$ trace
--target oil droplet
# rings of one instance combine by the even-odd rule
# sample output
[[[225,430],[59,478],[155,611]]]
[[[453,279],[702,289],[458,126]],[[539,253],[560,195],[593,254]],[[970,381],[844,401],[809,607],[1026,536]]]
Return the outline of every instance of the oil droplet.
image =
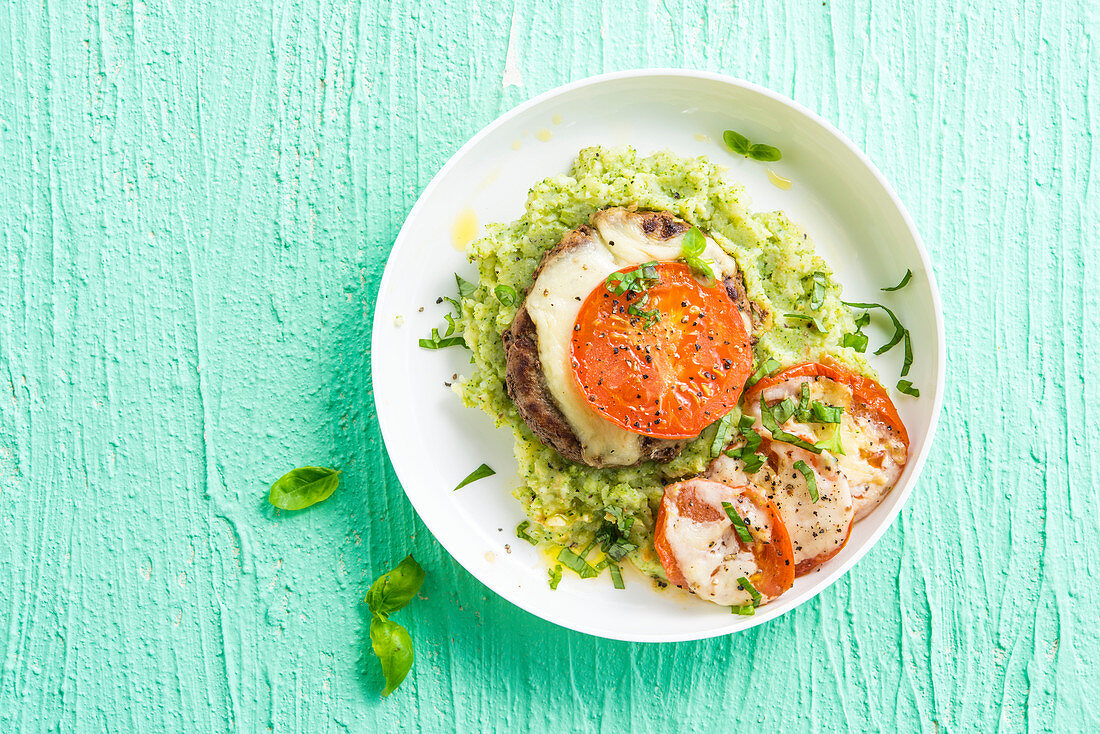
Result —
[[[782,190],[790,190],[793,184],[791,180],[781,177],[770,168],[767,168],[767,174],[770,182],[778,188]]]
[[[499,177],[501,170],[499,166],[488,173],[477,187],[476,191],[482,191],[496,180]]]
[[[711,141],[710,137],[702,133],[695,133],[694,138],[698,141],[704,143],[708,143]]]
[[[560,125],[563,120],[562,116],[559,114],[554,114],[552,118],[552,123],[555,125]]]
[[[467,207],[460,211],[452,225],[451,232],[452,244],[455,249],[459,251],[465,251],[466,247],[477,235],[479,226],[476,212],[471,207]]]
[[[520,150],[522,145],[521,140],[517,138],[512,142],[511,146],[512,150],[516,151]]]
[[[547,142],[551,140],[553,136],[550,130],[545,128],[542,128],[537,131],[535,135],[538,140],[542,142]]]

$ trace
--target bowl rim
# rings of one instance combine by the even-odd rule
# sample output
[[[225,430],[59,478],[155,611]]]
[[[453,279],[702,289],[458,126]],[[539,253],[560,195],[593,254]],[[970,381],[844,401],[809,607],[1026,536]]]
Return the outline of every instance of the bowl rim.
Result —
[[[560,627],[601,638],[633,642],[675,642],[707,639],[745,631],[794,610],[813,599],[838,581],[878,543],[884,533],[892,526],[909,499],[924,467],[936,434],[943,402],[947,361],[942,302],[929,254],[912,218],[890,183],[866,154],[832,123],[794,100],[760,85],[726,74],[688,69],[657,67],[611,72],[583,78],[548,90],[504,112],[470,138],[454,153],[425,186],[407,215],[390,250],[376,296],[371,339],[372,398],[380,432],[392,466],[404,493],[422,521],[443,548],[481,584],[519,608]],[[390,409],[383,409],[375,398],[385,386],[378,384],[379,371],[373,368],[373,355],[377,353],[383,327],[378,315],[377,303],[379,296],[387,291],[393,277],[392,258],[405,242],[410,223],[420,216],[432,194],[469,150],[514,118],[557,97],[588,87],[630,79],[689,78],[721,83],[761,95],[788,107],[821,127],[835,138],[865,166],[896,208],[914,242],[927,280],[933,307],[938,359],[932,408],[925,441],[919,454],[911,459],[911,474],[892,510],[871,533],[861,549],[829,572],[828,580],[788,609],[765,609],[749,619],[739,618],[737,627],[685,633],[611,634],[605,629],[579,624],[566,624],[546,616],[525,601],[523,593],[509,586],[488,583],[463,560],[465,552],[454,552],[440,537],[424,510],[407,490],[400,471],[390,456],[387,434],[396,435],[388,417]]]

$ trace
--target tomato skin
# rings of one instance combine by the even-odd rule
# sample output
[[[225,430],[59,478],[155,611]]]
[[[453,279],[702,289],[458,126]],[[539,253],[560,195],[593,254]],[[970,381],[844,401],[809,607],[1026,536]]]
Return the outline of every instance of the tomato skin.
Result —
[[[689,586],[680,569],[667,537],[669,507],[674,503],[680,516],[699,523],[729,520],[724,511],[704,502],[697,501],[691,482],[705,481],[723,485],[729,501],[733,502],[743,496],[768,514],[771,527],[771,537],[767,542],[755,541],[751,545],[737,539],[740,550],[752,550],[759,570],[751,579],[760,593],[770,598],[779,596],[793,585],[796,569],[793,560],[793,549],[788,531],[776,506],[756,490],[748,486],[733,487],[707,479],[693,479],[667,486],[659,508],[656,522],[654,543],[657,554],[671,583],[687,590]]]
[[[576,320],[570,346],[573,380],[592,408],[614,424],[639,435],[671,439],[692,438],[736,406],[752,364],[751,344],[741,315],[721,282],[709,285],[700,284],[686,265],[676,262],[659,262],[655,267],[660,279],[643,293],[614,294],[601,282],[584,301]],[[634,307],[660,315],[651,323],[627,310]],[[618,272],[627,273],[636,269],[630,266]]]
[[[852,372],[827,356],[823,362],[810,362],[794,365],[768,377],[764,377],[745,391],[741,402],[746,405],[757,402],[761,393],[765,390],[790,379],[824,377],[838,383],[849,386],[853,394],[852,411],[873,417],[896,431],[908,449],[909,437],[895,406],[886,391],[878,382]]]

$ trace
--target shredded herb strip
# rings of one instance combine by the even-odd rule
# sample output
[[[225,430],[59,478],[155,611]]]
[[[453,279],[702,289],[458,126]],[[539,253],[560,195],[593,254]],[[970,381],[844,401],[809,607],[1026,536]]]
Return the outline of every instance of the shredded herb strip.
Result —
[[[494,293],[499,302],[505,306],[510,306],[514,305],[518,298],[518,293],[514,287],[504,284],[499,284],[494,288]]]
[[[794,413],[794,401],[789,397],[769,408],[761,395],[760,403],[762,422],[765,428],[769,430],[775,440],[787,443],[817,454],[821,454],[822,448],[810,443],[795,435],[779,429],[779,425],[787,420]],[[783,420],[777,419],[783,416]],[[785,407],[787,403],[791,404]]]
[[[742,589],[748,592],[752,600],[752,606],[759,606],[762,600],[762,596],[749,581],[747,577],[739,577],[737,580]]]
[[[752,543],[754,539],[747,527],[743,519],[730,503],[723,501],[722,506],[730,520],[740,540],[745,543]]]
[[[818,331],[824,334],[826,330],[821,321],[816,316],[812,316],[799,313],[788,313],[784,315],[787,318],[799,320],[810,324]]]
[[[903,348],[904,352],[901,373],[902,378],[907,376],[913,363],[911,336],[909,330],[904,328],[892,310],[883,305],[874,303],[855,303],[843,302],[846,306],[866,309],[879,308],[886,312],[891,320],[895,330],[889,342],[874,352],[875,355],[881,355],[895,346],[900,342],[904,341]],[[898,288],[905,284],[904,278]]]
[[[812,274],[811,279],[811,291],[809,303],[811,310],[817,311],[823,306],[826,295],[827,280],[828,276],[824,273],[819,271]]]
[[[816,475],[806,462],[802,460],[797,460],[793,467],[800,472],[804,477],[811,500],[814,504],[819,501],[819,494],[816,481]]]
[[[562,564],[556,564],[553,569],[548,569],[549,581],[549,587],[555,591],[562,578],[563,572]]]
[[[761,364],[753,374],[749,378],[744,388],[747,389],[764,377],[770,375],[780,368],[781,364],[774,359],[769,357],[765,362]]]
[[[602,550],[608,557],[615,561],[619,561],[629,553],[637,549],[638,545],[629,541],[628,534],[635,521],[633,517],[626,516],[622,508],[615,506],[610,506],[604,509],[604,523],[595,533],[595,542],[599,542]]]
[[[710,456],[713,457],[720,455],[725,447],[730,441],[735,428],[733,411],[722,417],[718,422],[716,432],[713,439],[710,450]]]
[[[898,391],[913,397],[919,397],[920,393],[919,389],[914,387],[911,381],[905,380],[900,380],[897,384]]]
[[[701,258],[706,246],[706,238],[697,227],[693,227],[682,237],[681,250],[681,255],[690,268],[701,275],[709,281],[713,281],[715,276],[711,263]]]
[[[465,478],[452,490],[455,491],[471,483],[495,474],[496,472],[486,464],[483,463]]]
[[[561,564],[577,573],[582,578],[593,578],[597,576],[599,572],[590,564],[584,560],[583,555],[579,555],[568,548],[563,548],[558,554],[557,559]],[[583,553],[587,555],[587,550]]]
[[[746,473],[753,474],[760,470],[765,462],[765,458],[762,454],[753,453],[743,458],[743,468]]]
[[[612,563],[607,563],[614,587],[617,589],[625,589],[625,584],[623,580],[619,566]]]
[[[647,329],[660,319],[660,313],[657,309],[647,310],[648,298],[647,289],[658,283],[659,277],[656,269],[657,261],[650,261],[624,273],[615,272],[609,275],[605,281],[605,288],[614,295],[623,295],[629,293],[639,294],[639,298],[628,306],[627,313],[644,319],[643,328]]]
[[[827,450],[835,456],[845,454],[841,440],[841,427],[838,422],[830,438],[817,441],[814,446],[820,450]]]
[[[434,350],[455,346],[468,347],[463,337],[455,335],[459,328],[462,310],[460,300],[471,295],[477,289],[477,285],[465,280],[455,273],[456,284],[458,291],[458,300],[444,295],[436,303],[448,302],[453,310],[443,316],[448,324],[446,332],[441,336],[437,328],[433,328],[430,338],[422,338],[418,340],[418,344],[421,348]],[[507,288],[509,286],[499,286]]]
[[[753,616],[755,613],[755,608],[750,604],[748,605],[733,605],[730,607],[733,614],[744,616]]]
[[[467,347],[463,337],[459,336],[441,337],[437,328],[433,328],[431,334],[431,338],[426,339],[422,338],[418,340],[418,345],[422,348],[435,350],[453,346]]]
[[[909,283],[913,276],[912,270],[908,269],[898,285],[881,289],[882,291],[889,292],[897,291],[905,287]]]
[[[532,537],[526,532],[530,525],[530,520],[525,520],[518,524],[515,533],[518,538],[526,541],[533,545],[538,545],[538,541]]]

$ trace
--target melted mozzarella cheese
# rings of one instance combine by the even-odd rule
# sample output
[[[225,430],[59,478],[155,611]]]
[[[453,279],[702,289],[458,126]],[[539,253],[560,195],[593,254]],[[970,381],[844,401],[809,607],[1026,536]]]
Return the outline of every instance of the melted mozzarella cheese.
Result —
[[[571,363],[571,341],[574,325],[583,302],[613,272],[654,260],[671,261],[680,257],[682,236],[665,241],[649,238],[624,209],[610,209],[595,213],[592,219],[596,232],[588,241],[548,262],[532,286],[525,305],[537,329],[539,355],[550,394],[580,441],[585,461],[595,465],[622,466],[636,463],[641,457],[641,437],[610,422],[591,407],[574,380]],[[704,257],[715,263],[715,271],[725,278],[737,271],[734,261],[708,237]]]
[[[707,522],[701,522],[681,515],[675,500],[665,504],[666,524],[665,536],[680,571],[692,592],[699,596],[723,605],[743,605],[752,603],[752,596],[738,584],[738,578],[748,578],[759,570],[755,557],[751,551],[741,549],[731,522],[725,518],[722,501],[731,501],[730,489],[716,482],[692,481],[691,485],[699,502],[717,509],[723,519]],[[735,506],[755,535],[760,534],[770,538],[771,524],[769,516],[751,501],[734,499]]]

